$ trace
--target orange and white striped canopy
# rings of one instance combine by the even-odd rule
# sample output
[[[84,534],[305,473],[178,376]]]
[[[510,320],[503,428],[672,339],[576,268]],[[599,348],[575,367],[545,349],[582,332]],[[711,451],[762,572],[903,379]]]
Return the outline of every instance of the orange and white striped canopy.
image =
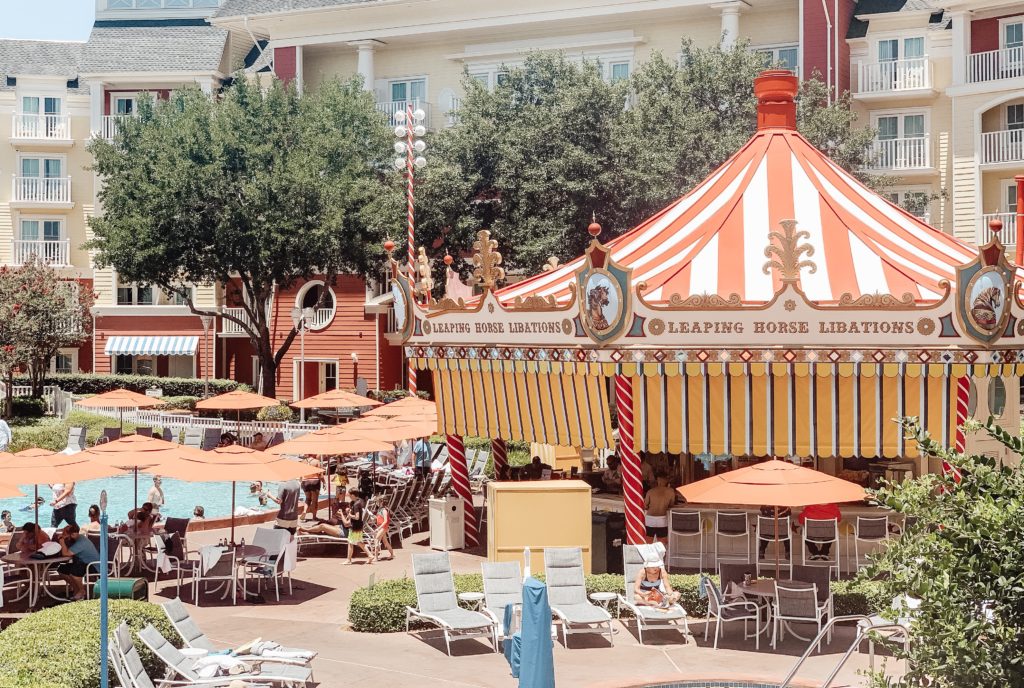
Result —
[[[890,294],[901,297],[909,292],[919,304],[937,301],[945,291],[939,284],[945,279],[955,286],[956,268],[978,256],[975,247],[933,228],[871,191],[824,155],[794,129],[761,128],[746,145],[693,190],[629,232],[608,242],[613,260],[632,270],[632,283],[646,282],[645,301],[663,305],[674,295],[716,294],[725,297],[736,293],[747,304],[769,303],[782,282],[777,268],[763,272],[770,231],[779,231],[781,220],[796,219],[797,229],[809,232],[816,272],[802,271],[802,287],[810,300],[824,304],[837,303],[841,295]],[[562,304],[570,299],[572,286],[583,258],[497,291],[501,303],[510,304],[518,297],[553,296]]]

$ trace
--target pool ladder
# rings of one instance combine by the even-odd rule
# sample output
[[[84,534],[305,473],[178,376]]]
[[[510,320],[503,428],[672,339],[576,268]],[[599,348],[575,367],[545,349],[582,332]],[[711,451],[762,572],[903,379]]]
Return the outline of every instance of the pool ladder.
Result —
[[[845,622],[862,621],[869,622],[866,626],[860,627],[856,637],[820,688],[829,688],[843,667],[855,651],[870,633],[878,631],[898,631],[902,636],[905,650],[909,643],[909,631],[905,625],[894,623],[871,624],[871,617],[863,615],[847,615],[835,617],[829,620],[814,639],[809,644],[807,648],[781,683],[779,688],[789,688],[790,684],[802,666],[814,649],[836,624]],[[874,671],[874,641],[869,637],[870,669]]]

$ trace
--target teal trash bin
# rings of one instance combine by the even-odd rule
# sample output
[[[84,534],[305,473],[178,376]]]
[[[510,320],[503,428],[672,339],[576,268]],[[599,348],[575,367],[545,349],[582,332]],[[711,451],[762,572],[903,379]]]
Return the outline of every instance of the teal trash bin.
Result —
[[[148,584],[145,578],[110,578],[108,581],[108,599],[117,599],[148,600]],[[99,598],[100,594],[100,585],[98,581],[94,584],[93,595],[94,598]]]

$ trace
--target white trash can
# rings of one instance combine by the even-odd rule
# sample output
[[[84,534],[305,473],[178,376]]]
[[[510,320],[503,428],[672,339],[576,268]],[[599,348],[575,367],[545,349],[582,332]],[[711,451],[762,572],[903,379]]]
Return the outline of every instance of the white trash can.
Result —
[[[462,500],[454,495],[445,498],[429,500],[429,516],[430,548],[436,550],[452,550],[463,549],[465,545],[464,532],[464,504]]]

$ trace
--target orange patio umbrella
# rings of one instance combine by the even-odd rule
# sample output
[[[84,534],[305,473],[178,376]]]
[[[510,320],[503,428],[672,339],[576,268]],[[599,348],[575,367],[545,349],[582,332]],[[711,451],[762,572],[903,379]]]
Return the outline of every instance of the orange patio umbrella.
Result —
[[[386,441],[360,436],[347,429],[347,425],[332,426],[311,432],[274,446],[266,450],[269,454],[282,455],[313,455],[318,456],[377,452],[390,450],[393,446]]]
[[[429,436],[437,432],[437,424],[436,419],[421,416],[414,418],[406,419],[399,417],[382,418],[378,417],[369,417],[355,420],[340,426],[352,436],[385,441],[394,443],[403,440],[410,440]]]
[[[165,404],[162,400],[122,388],[113,390],[80,400],[76,402],[80,407],[91,408],[116,408],[119,412],[119,426],[123,432],[123,413],[125,409],[153,408]]]
[[[55,455],[53,451],[46,449],[32,447],[34,448],[28,448],[14,453],[13,456],[26,458],[46,456],[50,456]],[[0,461],[2,461],[4,457],[0,454]]]
[[[374,416],[402,416],[412,414],[432,413],[436,415],[436,404],[434,402],[413,396],[408,396],[396,401],[379,407],[367,412],[363,415]]]
[[[340,389],[335,389],[294,402],[289,405],[298,408],[332,408],[336,409],[345,408],[360,408],[381,406],[382,402],[360,395]]]
[[[240,415],[242,410],[256,410],[280,405],[279,401],[259,394],[238,390],[237,390],[196,402],[195,409],[206,410],[236,411],[236,419],[240,433]]]
[[[190,482],[231,481],[232,487],[231,540],[234,541],[235,484],[238,480],[283,481],[304,478],[322,471],[318,467],[238,445],[231,445],[201,452],[193,457],[183,458],[148,467],[148,472]]]
[[[101,465],[92,463],[80,453],[71,455],[52,453],[41,455],[34,451],[35,456],[23,455],[0,454],[0,485],[31,485],[35,486],[34,499],[38,501],[38,485],[45,484],[76,482],[107,477],[123,473],[119,468]],[[35,503],[35,519],[38,523],[38,504]]]
[[[773,459],[698,481],[678,488],[678,492],[689,502],[737,505],[768,505],[774,507],[775,515],[776,557],[776,578],[779,577],[778,531],[778,512],[780,507],[799,507],[812,505],[862,501],[868,496],[866,490],[860,485],[784,461]]]

